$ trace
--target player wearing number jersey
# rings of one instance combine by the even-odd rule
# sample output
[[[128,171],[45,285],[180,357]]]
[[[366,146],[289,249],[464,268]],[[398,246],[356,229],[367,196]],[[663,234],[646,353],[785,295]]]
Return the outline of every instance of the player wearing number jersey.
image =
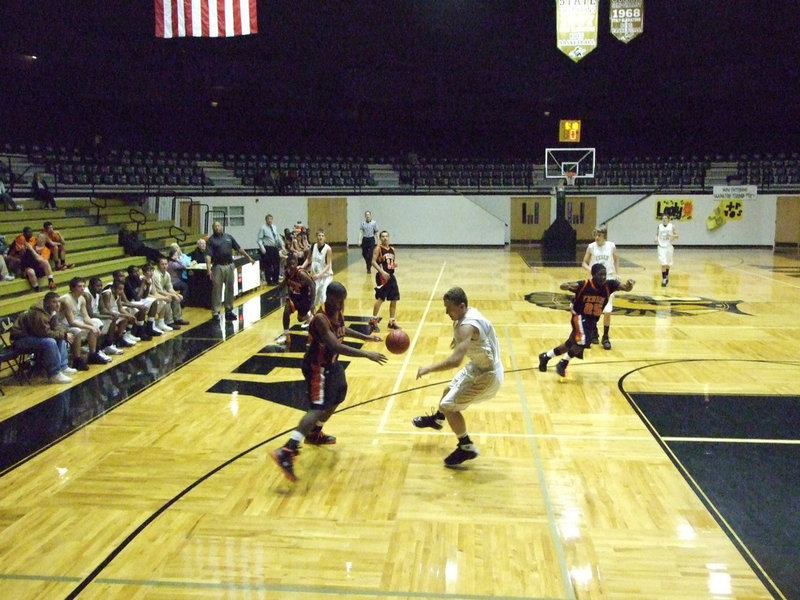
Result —
[[[308,409],[284,446],[270,453],[270,457],[276,462],[288,480],[296,481],[293,464],[302,442],[311,445],[328,445],[336,443],[336,438],[323,432],[322,427],[330,418],[339,404],[345,400],[347,389],[344,366],[338,361],[339,355],[367,358],[379,364],[386,364],[387,357],[380,353],[353,347],[342,343],[343,337],[347,336],[366,341],[381,341],[380,337],[355,331],[346,326],[343,317],[347,290],[341,283],[331,282],[327,291],[325,304],[314,316],[309,327],[309,342],[302,365],[308,397]]]
[[[547,364],[551,358],[567,354],[566,358],[561,359],[556,367],[557,373],[563,377],[570,359],[574,357],[583,358],[583,351],[590,347],[592,336],[596,333],[597,323],[610,296],[618,290],[629,291],[633,289],[634,280],[629,279],[624,283],[614,280],[607,280],[606,268],[602,264],[598,263],[591,267],[592,278],[582,281],[568,282],[561,284],[560,289],[569,291],[575,294],[571,304],[571,317],[572,331],[568,339],[558,347],[539,355],[539,370],[543,372],[547,370]]]
[[[595,264],[599,263],[606,267],[607,279],[618,279],[619,263],[615,243],[607,240],[607,226],[603,224],[594,229],[595,241],[589,244],[583,259],[582,266],[587,272],[591,272],[591,267]],[[603,330],[602,345],[604,349],[611,350],[611,345],[609,335],[611,316],[613,309],[613,292],[603,310]],[[590,342],[596,344],[601,343],[596,330]]]
[[[378,313],[383,302],[388,300],[390,304],[389,313],[390,319],[388,327],[393,330],[398,328],[395,320],[397,302],[400,298],[399,286],[395,277],[395,273],[397,262],[395,248],[389,245],[389,233],[385,230],[380,233],[380,244],[374,250],[372,264],[376,271],[375,303],[373,307],[373,315],[369,322],[370,333],[379,330],[377,323],[379,322]]]

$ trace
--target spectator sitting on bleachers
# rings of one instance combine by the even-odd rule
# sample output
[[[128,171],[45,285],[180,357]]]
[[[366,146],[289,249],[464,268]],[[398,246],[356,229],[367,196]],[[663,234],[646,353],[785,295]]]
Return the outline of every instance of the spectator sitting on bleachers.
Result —
[[[124,292],[124,280],[115,280],[108,287],[104,288],[101,298],[100,312],[105,315],[124,323],[123,333],[117,345],[128,346],[132,346],[143,339],[134,334],[133,330],[137,325],[138,318],[136,311],[132,308],[126,306],[127,301]],[[143,323],[144,313],[142,310],[141,318]],[[148,335],[148,339],[152,339]]]
[[[2,272],[4,282],[5,281],[9,281],[15,279],[15,276],[21,274],[21,265],[20,261],[17,257],[9,256],[10,249],[7,243],[4,235],[0,234],[0,257],[2,257],[7,269]]]
[[[189,255],[183,253],[180,247],[177,243],[172,243],[170,247],[169,259],[167,265],[167,271],[171,278],[173,289],[185,298],[188,291],[188,275],[186,271],[187,267],[192,266],[193,262]]]
[[[46,220],[43,224],[42,234],[43,232],[48,238],[47,245],[50,249],[54,264],[56,270],[65,270],[74,266],[66,264],[66,242],[62,234],[58,231],[54,229],[52,222]]]
[[[45,276],[48,278],[48,286],[51,290],[55,290],[56,288],[50,264],[46,257],[36,251],[34,247],[37,243],[37,238],[34,238],[30,227],[25,227],[20,235],[16,237],[13,245],[9,250],[9,256],[12,256],[19,260],[21,274],[25,276],[34,290],[39,292],[39,278]]]
[[[113,300],[121,309],[120,310],[129,312],[135,316],[135,324],[132,330],[132,335],[136,341],[144,340],[149,341],[153,338],[145,324],[147,319],[148,307],[142,302],[136,302],[132,300],[127,296],[126,287],[127,285],[126,272],[122,270],[115,270],[112,275],[113,279],[112,283],[107,286],[111,291]]]
[[[0,281],[11,281],[15,279],[15,276],[10,273],[6,263],[4,255],[0,253]]]
[[[196,243],[196,247],[189,255],[192,261],[196,262],[198,264],[205,264],[208,253],[206,245],[206,238],[199,238]]]
[[[60,323],[73,334],[75,340],[72,346],[73,352],[73,366],[79,370],[88,370],[87,364],[107,364],[112,359],[96,348],[101,334],[102,322],[90,318],[87,309],[87,297],[85,293],[85,279],[78,277],[73,277],[69,284],[70,292],[61,296]],[[88,359],[84,361],[81,348],[84,337],[89,349]]]
[[[122,354],[124,348],[134,345],[122,339],[127,328],[127,320],[118,318],[114,315],[102,312],[103,298],[103,284],[101,279],[95,276],[89,280],[89,286],[86,292],[87,298],[87,311],[91,319],[99,320],[102,324],[101,332],[105,335],[100,345],[106,355]]]
[[[43,202],[43,208],[48,208],[52,210],[57,210],[55,199],[43,178],[41,172],[35,172],[31,184],[32,194],[34,199]]]
[[[13,210],[15,211],[22,210],[22,207],[16,204],[7,190],[4,183],[2,179],[0,179],[0,199],[3,202],[5,210]]]
[[[308,231],[306,227],[300,227],[299,231],[293,236],[292,245],[292,252],[297,256],[299,264],[303,264],[308,256],[310,256],[311,249],[311,245],[308,239]]]
[[[163,321],[164,316],[166,309],[166,304],[158,300],[150,295],[151,281],[142,277],[140,267],[131,264],[128,268],[128,275],[125,281],[125,292],[126,296],[133,305],[140,306],[146,310],[148,323],[144,330],[151,336],[160,336],[165,332],[156,326],[156,321]],[[149,267],[152,277],[152,265],[146,264],[145,268]]]
[[[128,230],[126,225],[122,224],[118,233],[118,244],[123,247],[126,255],[133,256],[145,256],[150,262],[155,263],[163,256],[161,252],[154,248],[148,246],[140,240],[136,232]]]
[[[67,345],[73,343],[73,334],[58,323],[59,299],[58,294],[54,292],[48,292],[41,303],[36,303],[17,317],[10,331],[10,337],[15,349],[30,352],[36,352],[38,356],[37,362],[41,362],[46,371],[49,383],[68,383],[72,381],[70,376],[77,373],[77,369],[69,367]]]
[[[167,306],[165,314],[165,323],[172,329],[180,329],[180,325],[187,325],[190,323],[182,318],[182,308],[183,296],[173,288],[172,278],[168,270],[168,260],[162,257],[158,262],[152,277],[153,286],[150,294],[165,302]]]

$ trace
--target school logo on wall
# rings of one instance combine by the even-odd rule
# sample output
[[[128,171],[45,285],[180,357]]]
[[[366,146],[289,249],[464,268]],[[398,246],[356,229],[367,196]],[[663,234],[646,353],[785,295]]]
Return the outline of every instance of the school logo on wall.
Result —
[[[616,295],[613,301],[614,306],[613,313],[628,316],[663,316],[666,312],[672,316],[693,316],[721,312],[752,316],[738,308],[741,300],[730,301],[718,300],[697,296],[649,296],[632,294]],[[568,311],[573,294],[546,292],[532,292],[525,296],[526,301],[541,307],[550,309]]]

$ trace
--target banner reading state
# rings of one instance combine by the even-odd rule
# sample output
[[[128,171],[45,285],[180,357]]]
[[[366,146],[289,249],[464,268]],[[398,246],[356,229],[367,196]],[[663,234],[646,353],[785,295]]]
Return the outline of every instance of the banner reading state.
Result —
[[[574,61],[577,62],[597,47],[598,11],[598,0],[557,0],[557,47]]]

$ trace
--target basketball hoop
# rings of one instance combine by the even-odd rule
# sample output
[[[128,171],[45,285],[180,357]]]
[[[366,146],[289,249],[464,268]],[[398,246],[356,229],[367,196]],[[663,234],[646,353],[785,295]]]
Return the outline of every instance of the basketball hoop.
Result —
[[[575,180],[577,173],[573,171],[568,171],[564,172],[564,174],[565,179],[568,186],[574,186],[575,184]]]

